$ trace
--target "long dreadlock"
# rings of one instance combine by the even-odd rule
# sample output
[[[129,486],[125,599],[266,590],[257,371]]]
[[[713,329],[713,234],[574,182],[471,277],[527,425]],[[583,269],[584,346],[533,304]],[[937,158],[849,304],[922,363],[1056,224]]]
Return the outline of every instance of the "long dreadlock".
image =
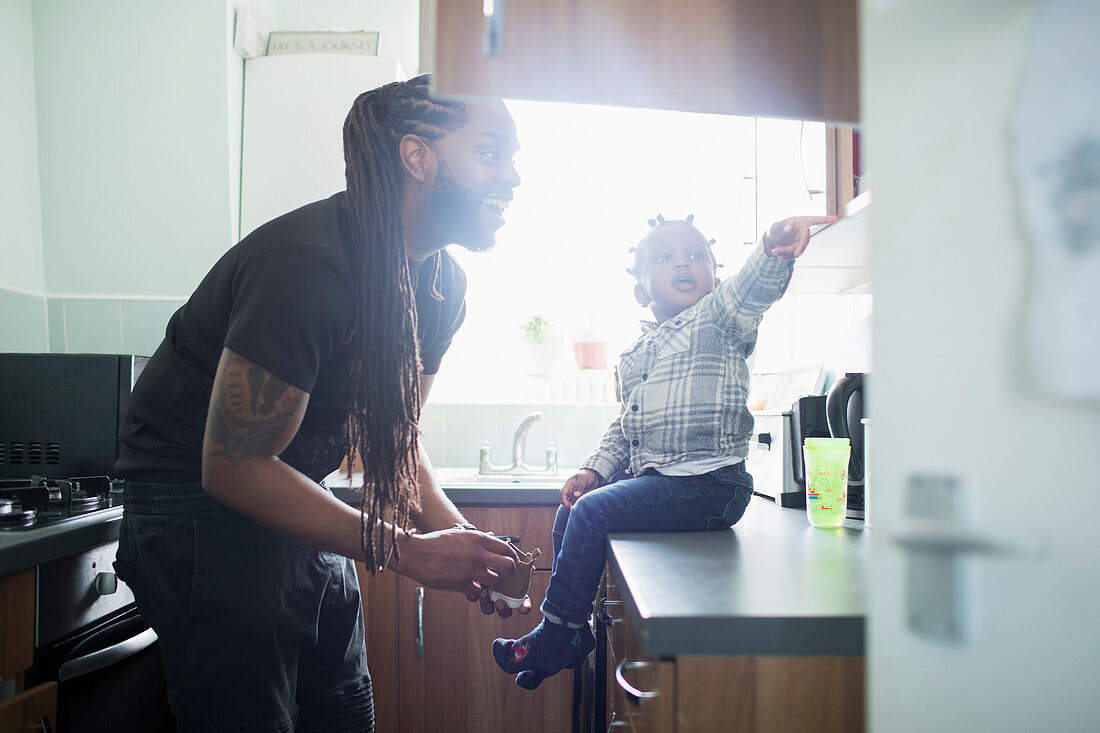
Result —
[[[355,289],[356,322],[351,397],[345,435],[351,467],[358,455],[364,469],[361,542],[367,565],[376,573],[388,551],[396,554],[396,527],[406,528],[411,512],[419,508],[416,453],[420,403],[419,380],[420,367],[415,292],[404,247],[399,194],[401,167],[397,145],[404,135],[412,133],[433,141],[466,124],[467,112],[464,104],[442,102],[429,97],[429,77],[424,75],[405,82],[394,82],[358,96],[343,126],[347,190],[344,201],[351,234],[350,257]],[[437,298],[441,256],[438,252],[424,266],[434,272],[432,293]],[[386,533],[379,521],[391,522],[390,532]]]

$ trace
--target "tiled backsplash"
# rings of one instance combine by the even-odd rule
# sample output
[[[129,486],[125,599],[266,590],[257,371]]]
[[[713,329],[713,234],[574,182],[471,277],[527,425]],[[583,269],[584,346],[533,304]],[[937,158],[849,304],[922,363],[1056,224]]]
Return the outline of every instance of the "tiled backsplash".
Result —
[[[0,289],[0,351],[72,353],[121,353],[151,355],[163,338],[168,319],[182,304],[182,300],[157,300],[62,297],[46,297]]]
[[[0,288],[0,351],[23,352],[42,352],[48,350],[47,329],[47,311],[44,297]]]
[[[558,449],[558,465],[563,468],[576,468],[596,446],[610,423],[618,414],[618,406],[606,404],[576,405],[493,405],[433,404],[429,401],[422,412],[421,427],[429,456],[436,467],[470,467],[478,465],[480,446],[488,440],[492,450],[492,462],[499,465],[511,463],[513,438],[517,427],[527,414],[537,411],[542,413],[542,419],[531,426],[526,438],[526,460],[531,465],[544,465],[547,445],[552,440]]]

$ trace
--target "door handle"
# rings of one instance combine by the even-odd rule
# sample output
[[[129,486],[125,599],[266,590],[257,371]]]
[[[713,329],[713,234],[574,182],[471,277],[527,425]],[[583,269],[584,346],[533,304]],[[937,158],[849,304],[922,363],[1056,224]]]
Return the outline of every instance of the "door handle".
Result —
[[[907,621],[912,632],[940,641],[960,643],[965,640],[969,617],[967,595],[973,593],[969,569],[962,561],[976,555],[994,558],[1041,559],[1047,555],[1046,541],[1040,538],[1011,538],[974,530],[966,526],[963,499],[968,487],[960,477],[948,475],[914,475],[909,478],[907,489],[908,520],[897,532],[887,532],[888,541],[906,553]]]
[[[62,682],[95,672],[136,654],[151,646],[158,638],[152,627],[145,630],[123,641],[98,651],[64,662],[60,667],[58,673],[58,679]]]
[[[1009,540],[992,535],[931,524],[918,523],[890,535],[890,539],[902,549],[909,552],[952,555],[959,554],[970,554],[1015,557],[1026,559],[1041,559],[1047,552],[1046,542],[1037,539],[1019,540]]]
[[[416,587],[415,615],[415,636],[416,652],[417,656],[424,656],[425,652],[424,643],[424,611],[425,589],[422,587]]]
[[[938,526],[929,522],[912,523],[895,533],[887,534],[889,540],[907,554],[907,620],[909,628],[920,635],[941,641],[962,642],[966,636],[967,603],[966,598],[970,581],[962,561],[976,555],[992,558],[1039,560],[1047,554],[1046,544],[1041,540],[1013,540],[951,526]]]
[[[599,623],[608,627],[613,626],[618,620],[609,611],[609,609],[623,606],[622,600],[613,600],[603,597],[598,601],[596,612],[596,618]]]

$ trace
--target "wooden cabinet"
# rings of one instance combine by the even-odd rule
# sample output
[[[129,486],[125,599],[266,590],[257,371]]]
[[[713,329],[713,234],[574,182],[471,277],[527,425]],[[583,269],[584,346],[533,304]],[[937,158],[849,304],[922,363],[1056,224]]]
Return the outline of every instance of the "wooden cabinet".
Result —
[[[641,651],[640,640],[619,605],[608,607],[615,620],[608,633],[609,683],[609,730],[658,731],[665,733],[785,733],[792,730],[807,733],[853,733],[865,730],[865,663],[863,657],[754,656],[689,655],[659,659],[648,657]],[[619,597],[613,581],[607,580],[608,599]]]
[[[859,120],[857,0],[804,0],[779,3],[772,0],[506,0],[423,0],[422,5],[422,68],[434,70],[437,90],[443,93],[586,103],[852,123]],[[495,9],[498,25],[485,16]]]
[[[57,725],[56,711],[57,707],[57,682],[48,682],[21,693],[0,703],[0,731],[38,732],[47,733],[56,729]]]
[[[35,592],[36,570],[29,568],[0,578],[0,680],[16,677],[16,690],[22,688],[22,673],[33,665],[34,640]],[[23,731],[52,730],[56,727],[57,683],[50,682],[39,685],[0,702],[0,731]],[[49,724],[43,727],[43,720]]]
[[[610,730],[626,730],[651,733],[675,730],[676,699],[675,694],[675,663],[670,660],[663,660],[645,655],[642,651],[637,637],[630,629],[625,620],[617,587],[609,581],[605,585],[607,602],[603,607],[615,621],[608,629],[607,672],[607,722]]]
[[[552,552],[551,532],[555,507],[463,508],[464,516],[478,526],[501,535],[519,536],[523,549],[541,548],[543,553],[532,576],[530,595],[535,610],[530,614],[503,619],[486,616],[462,595],[423,588],[413,581],[390,572],[371,578],[360,565],[359,570],[368,634],[368,655],[374,686],[377,730],[409,733],[514,730],[554,733],[571,729],[572,672],[566,672],[544,681],[535,692],[516,687],[514,678],[498,669],[490,653],[494,637],[517,637],[532,629],[539,617],[537,610],[549,581]]]
[[[35,568],[29,568],[0,578],[0,680],[6,679],[31,667],[33,663],[35,593]]]

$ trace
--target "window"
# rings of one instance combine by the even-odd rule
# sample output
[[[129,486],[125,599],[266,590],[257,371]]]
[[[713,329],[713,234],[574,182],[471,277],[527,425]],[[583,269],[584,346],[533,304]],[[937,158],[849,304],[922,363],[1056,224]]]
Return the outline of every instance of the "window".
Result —
[[[720,278],[733,275],[770,222],[793,215],[819,215],[825,212],[825,125],[817,123],[553,103],[509,101],[522,145],[516,161],[522,179],[493,252],[478,255],[454,246],[450,249],[469,275],[468,316],[444,361],[432,393],[432,402],[521,403],[569,399],[572,392],[553,389],[555,384],[579,378],[568,336],[588,326],[596,326],[607,338],[609,363],[637,337],[639,320],[650,315],[634,301],[629,250],[648,232],[647,220],[661,214],[670,219],[694,214],[697,227],[709,238],[714,238]],[[520,324],[537,313],[564,329],[564,345],[552,377],[527,377]]]

